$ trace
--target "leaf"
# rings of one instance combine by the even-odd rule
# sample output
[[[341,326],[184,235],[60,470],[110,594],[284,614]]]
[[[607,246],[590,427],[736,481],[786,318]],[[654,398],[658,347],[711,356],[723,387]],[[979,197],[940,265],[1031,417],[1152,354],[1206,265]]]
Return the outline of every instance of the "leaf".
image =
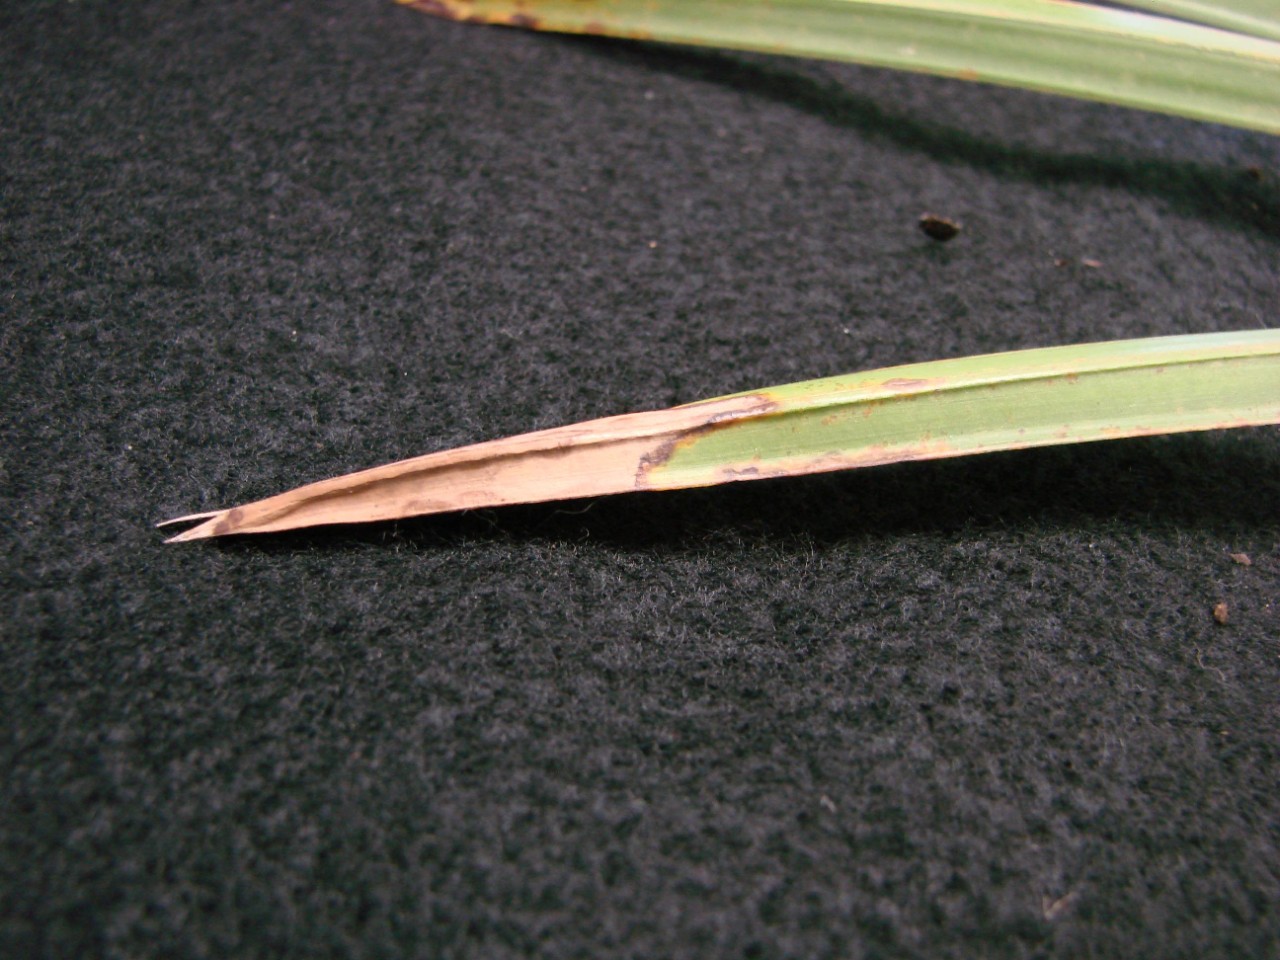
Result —
[[[1148,0],[1147,5],[1208,22],[1231,24],[1245,32],[1238,33],[1162,17],[1063,0],[398,0],[426,13],[451,19],[552,31],[702,45],[853,62],[943,75],[1072,96],[1280,134],[1280,26],[1268,0],[1238,0],[1214,4],[1184,0]]]
[[[1217,0],[1213,3],[1200,0],[1128,0],[1128,6],[1262,38],[1280,41],[1280,6],[1273,0]]]
[[[1039,349],[923,363],[739,393],[664,410],[611,417],[435,453],[308,485],[255,503],[165,522],[203,521],[168,542],[332,524],[374,521],[470,509],[649,490],[666,490],[1040,446],[1280,422],[1280,329],[1156,338]]]

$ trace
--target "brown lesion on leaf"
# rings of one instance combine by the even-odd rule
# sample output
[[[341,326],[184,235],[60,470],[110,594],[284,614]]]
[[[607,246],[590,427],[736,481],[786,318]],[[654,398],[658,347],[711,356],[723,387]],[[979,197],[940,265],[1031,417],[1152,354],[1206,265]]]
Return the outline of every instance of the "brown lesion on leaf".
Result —
[[[620,493],[645,487],[646,468],[669,457],[680,440],[776,409],[777,402],[764,395],[740,395],[664,410],[614,416],[433,453],[318,482],[207,517],[205,522],[170,539],[177,542],[238,533],[257,533],[339,523],[365,522],[475,508]]]
[[[853,452],[835,449],[814,455],[771,459],[754,458],[749,462],[723,466],[714,471],[707,483],[721,483],[800,476],[911,461],[935,459],[956,456],[966,451],[959,450],[946,440],[924,439],[914,443],[902,444],[875,445]],[[681,483],[669,488],[673,489],[691,484]],[[665,489],[660,484],[650,489]]]
[[[637,40],[653,40],[651,31],[623,28],[612,25],[605,19],[592,19],[577,23],[575,14],[565,13],[562,20],[549,23],[546,19],[529,12],[530,3],[519,0],[510,5],[516,8],[514,12],[496,11],[481,13],[475,11],[475,3],[468,0],[397,0],[404,5],[429,15],[458,22],[481,24],[493,24],[538,31],[577,33],[589,35],[619,37]]]
[[[819,455],[774,460],[754,469],[750,475],[738,476],[730,479],[751,479],[796,476],[883,465],[894,463],[944,458],[959,455],[959,451],[947,440],[923,438],[914,443],[874,445],[853,452],[842,450],[829,450]]]
[[[649,474],[669,462],[676,451],[715,431],[746,419],[751,419],[769,414],[778,408],[778,402],[763,394],[738,396],[701,402],[674,409],[692,411],[701,408],[705,409],[705,418],[699,423],[673,432],[652,449],[639,457],[635,477],[635,489],[640,490],[650,489]]]
[[[895,392],[914,392],[935,385],[937,380],[917,378],[892,378],[883,382],[881,386]]]

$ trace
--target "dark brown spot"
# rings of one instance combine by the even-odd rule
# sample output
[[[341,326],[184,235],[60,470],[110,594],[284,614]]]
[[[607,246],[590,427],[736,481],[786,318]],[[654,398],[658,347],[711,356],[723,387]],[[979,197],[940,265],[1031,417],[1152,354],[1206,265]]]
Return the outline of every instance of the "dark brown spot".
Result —
[[[537,29],[539,25],[538,19],[532,16],[522,13],[514,13],[509,16],[508,23],[513,26],[529,29]]]
[[[1245,168],[1245,174],[1252,180],[1259,183],[1263,178],[1264,173],[1262,167],[1258,165],[1250,165]]]
[[[707,434],[731,425],[740,420],[749,419],[767,414],[777,409],[779,403],[764,396],[755,395],[730,401],[722,400],[704,401],[708,406],[720,408],[729,403],[741,403],[750,402],[749,406],[734,406],[729,409],[720,409],[715,413],[708,416],[704,422],[693,427],[679,430],[671,434],[652,450],[641,456],[635,478],[635,488],[639,490],[648,489],[648,472],[667,463],[679,448]],[[695,407],[701,404],[691,404]]]
[[[664,464],[670,459],[682,434],[676,434],[667,438],[657,447],[643,455],[639,460],[635,485],[638,490],[648,488],[647,475],[651,470]]]
[[[920,216],[919,223],[920,229],[930,238],[939,242],[946,242],[958,235],[962,227],[954,221],[929,213]]]

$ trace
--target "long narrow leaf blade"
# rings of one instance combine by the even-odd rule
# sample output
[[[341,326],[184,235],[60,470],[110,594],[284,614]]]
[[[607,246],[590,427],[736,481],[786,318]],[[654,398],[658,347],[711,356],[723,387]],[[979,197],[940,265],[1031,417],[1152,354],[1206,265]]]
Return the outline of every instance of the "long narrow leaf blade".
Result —
[[[203,521],[169,542],[406,517],[469,509],[650,490],[665,490],[1023,448],[1137,436],[1280,423],[1280,329],[1135,340],[1004,353],[910,365],[735,394],[660,411],[622,415],[431,454],[316,483],[233,509],[177,519]]]
[[[427,13],[452,19],[553,31],[703,45],[856,62],[1033,89],[1265,131],[1280,134],[1280,43],[1165,18],[1060,0],[398,0]]]

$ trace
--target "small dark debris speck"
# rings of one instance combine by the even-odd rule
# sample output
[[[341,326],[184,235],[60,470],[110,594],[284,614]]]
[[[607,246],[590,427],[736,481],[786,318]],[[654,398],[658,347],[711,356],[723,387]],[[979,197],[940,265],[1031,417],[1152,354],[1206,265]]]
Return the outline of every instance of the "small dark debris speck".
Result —
[[[920,217],[919,224],[921,230],[930,238],[939,242],[946,242],[958,235],[961,230],[961,226],[952,220],[927,213]]]

